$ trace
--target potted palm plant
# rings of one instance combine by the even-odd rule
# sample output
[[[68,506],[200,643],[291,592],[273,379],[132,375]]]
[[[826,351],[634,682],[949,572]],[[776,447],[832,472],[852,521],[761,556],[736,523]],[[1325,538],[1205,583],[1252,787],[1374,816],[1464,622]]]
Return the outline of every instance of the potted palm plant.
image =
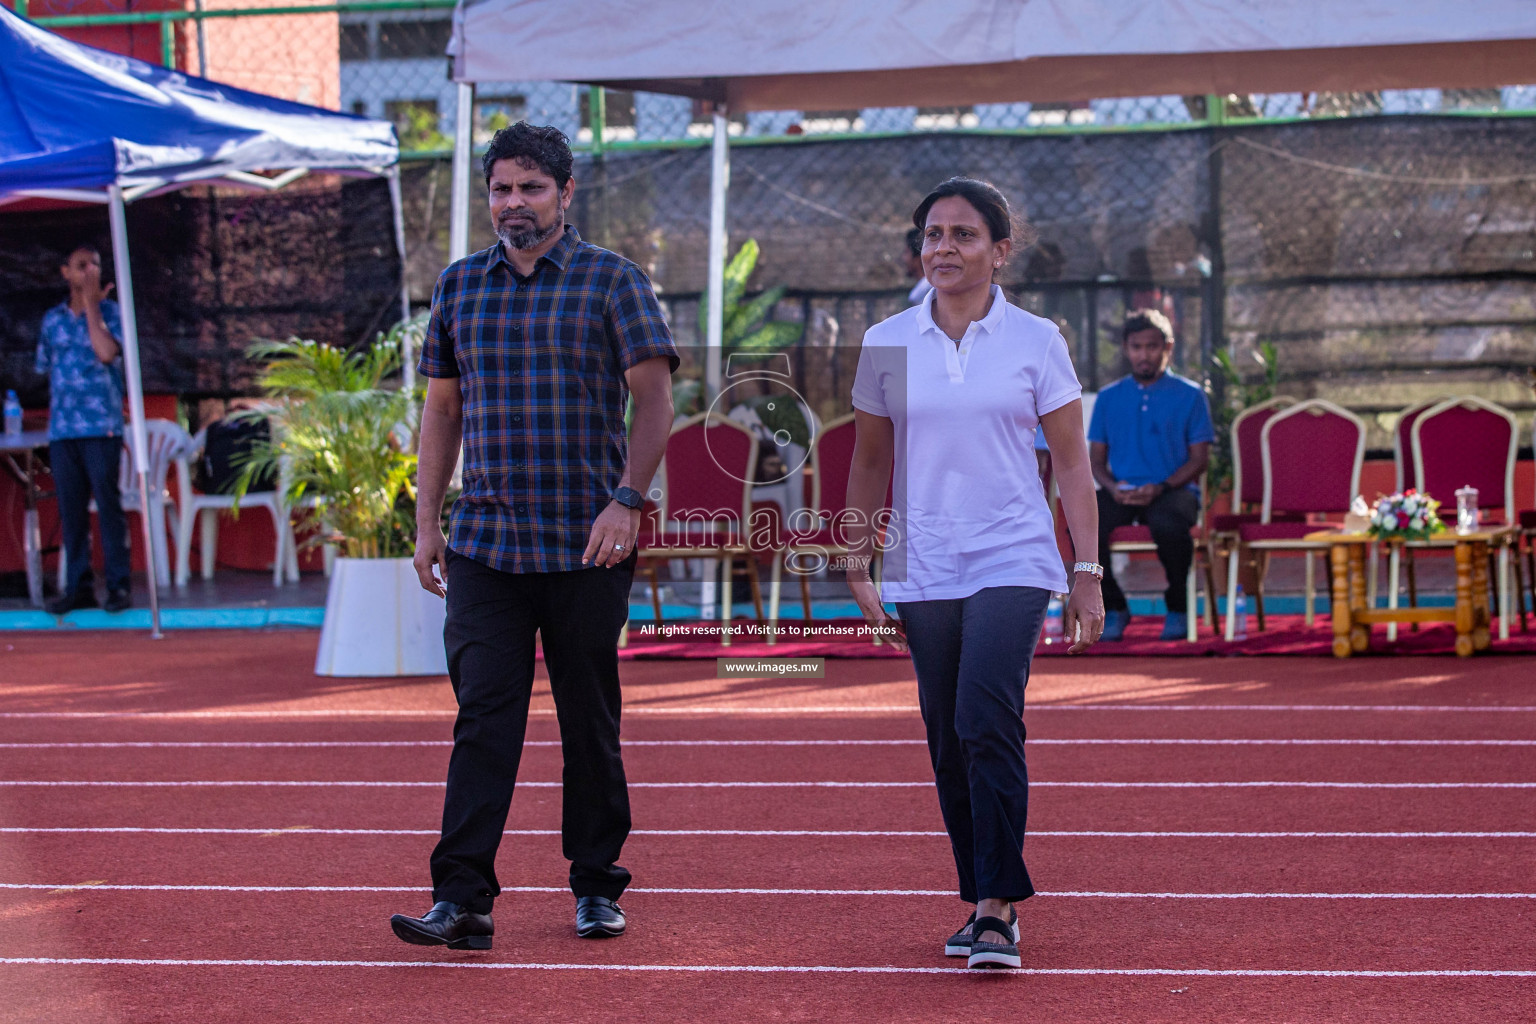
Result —
[[[263,365],[258,380],[269,402],[243,415],[264,416],[271,424],[270,440],[256,442],[244,458],[237,495],[254,479],[275,471],[289,508],[315,508],[320,527],[305,543],[335,545],[338,554],[332,570],[315,672],[327,676],[390,676],[443,674],[447,671],[442,642],[444,603],[421,589],[411,562],[414,528],[416,395],[389,382],[400,366],[402,345],[409,338],[420,341],[425,317],[400,322],[368,347],[353,351],[305,339],[257,342],[248,354]]]

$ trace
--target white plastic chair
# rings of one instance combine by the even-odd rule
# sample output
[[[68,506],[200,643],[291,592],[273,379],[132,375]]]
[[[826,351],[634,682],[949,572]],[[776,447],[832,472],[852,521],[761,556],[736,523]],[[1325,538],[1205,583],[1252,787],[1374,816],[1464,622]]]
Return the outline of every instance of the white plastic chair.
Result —
[[[194,520],[199,528],[201,577],[205,580],[212,580],[217,550],[219,511],[235,508],[237,498],[232,494],[208,494],[193,490],[190,462],[201,455],[206,439],[205,427],[191,438],[186,451],[177,461],[178,482],[183,499],[181,505],[181,527],[178,535],[176,577],[176,586],[186,586],[190,577],[190,553]],[[294,583],[299,579],[296,555],[296,545],[289,514],[280,487],[274,491],[251,491],[239,499],[240,511],[264,509],[272,519],[274,530],[273,585],[281,587],[285,578]]]
[[[162,524],[156,537],[163,538],[168,528],[178,547],[182,544],[181,526],[177,513],[177,502],[165,486],[172,461],[184,460],[184,451],[192,442],[185,430],[175,422],[157,419],[145,419],[148,456],[148,473],[147,486],[151,524]],[[134,437],[131,430],[125,430],[124,443],[119,463],[119,482],[120,502],[124,512],[142,512],[133,456]],[[172,584],[168,546],[161,540],[153,545],[153,566],[158,586],[168,587]],[[67,581],[67,558],[61,549],[58,565],[58,587],[62,594]],[[90,511],[98,511],[94,500],[89,504]],[[183,482],[181,492],[186,495],[187,489]],[[134,541],[130,530],[130,546]]]

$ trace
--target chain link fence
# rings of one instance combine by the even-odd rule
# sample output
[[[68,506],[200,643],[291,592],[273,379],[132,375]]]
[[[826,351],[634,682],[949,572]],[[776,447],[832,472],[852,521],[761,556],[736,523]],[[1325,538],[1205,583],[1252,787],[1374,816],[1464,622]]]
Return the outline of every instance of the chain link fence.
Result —
[[[1229,347],[1242,367],[1265,341],[1277,346],[1284,392],[1331,398],[1372,416],[1372,448],[1388,448],[1394,410],[1427,395],[1472,391],[1528,414],[1536,405],[1524,377],[1536,356],[1536,119],[1536,85],[1495,89],[1129,98],[1070,103],[761,112],[732,115],[731,249],[752,237],[763,247],[753,286],[787,285],[777,316],[806,323],[801,379],[822,381],[818,414],[844,412],[850,371],[833,353],[856,345],[866,327],[903,307],[908,286],[904,237],[916,199],[941,178],[962,172],[996,182],[1040,236],[1006,268],[1004,282],[1019,303],[1060,323],[1090,388],[1120,374],[1116,328],[1127,308],[1160,305],[1180,328],[1180,364],[1199,377],[1214,345]],[[444,54],[451,26],[452,0],[385,0],[340,5],[296,0],[194,0],[193,6],[155,13],[124,0],[30,0],[26,14],[72,37],[258,91],[394,121],[402,143],[408,272],[414,297],[424,303],[446,259],[456,93]],[[560,83],[480,83],[474,106],[474,142],[519,119],[558,126],[579,151],[574,219],[586,237],[635,258],[656,280],[681,344],[695,345],[707,249],[710,118],[690,99]],[[219,344],[205,341],[211,328],[177,329],[200,360],[230,360],[250,332],[282,329],[348,342],[390,301],[384,276],[358,270],[352,279],[383,290],[337,322],[320,311],[269,322],[216,303]],[[191,362],[166,378],[207,391],[244,386],[238,366],[194,369]],[[393,248],[386,225],[362,218],[342,261]],[[263,265],[277,275],[286,252],[305,266],[314,260],[272,232]],[[471,210],[472,248],[493,241],[481,196]],[[202,245],[179,265],[196,281],[216,273]],[[249,199],[281,212],[283,198]]]

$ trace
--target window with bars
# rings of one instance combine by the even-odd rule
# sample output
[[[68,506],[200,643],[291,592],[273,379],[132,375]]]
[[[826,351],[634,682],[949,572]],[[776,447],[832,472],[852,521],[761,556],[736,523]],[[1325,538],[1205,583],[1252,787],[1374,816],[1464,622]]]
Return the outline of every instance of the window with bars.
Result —
[[[635,128],[637,121],[635,92],[626,90],[606,89],[604,93],[604,128]],[[579,92],[579,124],[582,129],[591,129],[591,90],[584,89]]]
[[[523,95],[514,95],[477,97],[474,106],[473,139],[476,146],[486,144],[496,132],[523,119],[527,113],[527,98]]]
[[[378,22],[378,59],[407,59],[440,58],[445,56],[452,29],[451,19],[446,18],[429,20],[414,20],[382,21]]]
[[[369,26],[365,23],[345,23],[340,25],[339,46],[339,58],[343,61],[365,61],[370,59]]]

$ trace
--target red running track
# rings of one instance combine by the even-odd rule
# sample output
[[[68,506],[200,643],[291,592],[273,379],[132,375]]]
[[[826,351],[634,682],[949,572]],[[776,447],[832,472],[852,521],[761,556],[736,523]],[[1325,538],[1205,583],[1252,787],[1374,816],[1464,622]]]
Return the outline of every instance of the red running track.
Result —
[[[495,951],[468,955],[400,945],[386,929],[390,912],[426,908],[425,859],[433,841],[453,717],[443,680],[319,680],[311,675],[314,633],[177,634],[158,644],[137,637],[20,635],[0,644],[0,1021],[635,1020],[963,1020],[1002,1013],[1054,1020],[1492,1021],[1535,1017],[1536,701],[1529,658],[1191,661],[1047,660],[1030,683],[1031,833],[1026,850],[1041,894],[1023,906],[1025,972],[972,977],[938,954],[940,941],[963,918],[929,777],[909,665],[896,660],[829,662],[825,681],[714,680],[710,663],[626,662],[626,754],[637,826],[624,860],[635,873],[629,935],[605,944],[574,939],[559,847],[558,734],[542,688],[499,866],[504,886]]]

